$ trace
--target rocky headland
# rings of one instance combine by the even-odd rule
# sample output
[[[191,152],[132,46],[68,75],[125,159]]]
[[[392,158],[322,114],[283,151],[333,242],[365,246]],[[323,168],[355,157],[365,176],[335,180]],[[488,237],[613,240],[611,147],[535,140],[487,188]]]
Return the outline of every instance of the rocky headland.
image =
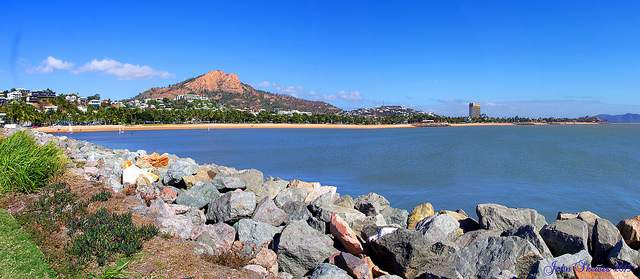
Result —
[[[145,151],[112,150],[90,143],[33,131],[40,143],[55,140],[73,161],[72,171],[88,180],[108,185],[115,193],[125,193],[131,213],[152,218],[163,233],[175,235],[192,243],[193,253],[214,255],[233,251],[251,255],[254,259],[243,268],[256,272],[267,278],[592,278],[636,278],[640,264],[640,216],[620,221],[617,225],[590,212],[570,213],[559,212],[557,218],[550,223],[534,209],[509,208],[496,204],[481,204],[476,207],[477,221],[463,211],[435,210],[427,201],[410,212],[392,206],[383,196],[371,193],[353,198],[347,195],[340,196],[336,187],[295,180],[290,181],[269,177],[254,169],[242,170],[211,164],[198,164],[194,160],[169,154],[149,154]]]

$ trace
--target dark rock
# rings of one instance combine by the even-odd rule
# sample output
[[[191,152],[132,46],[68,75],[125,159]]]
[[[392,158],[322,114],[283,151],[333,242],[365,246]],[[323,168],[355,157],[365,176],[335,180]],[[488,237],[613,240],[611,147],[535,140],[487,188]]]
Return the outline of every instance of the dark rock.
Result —
[[[324,234],[326,234],[330,233],[328,230],[327,223],[318,219],[314,217],[309,217],[307,220],[307,224],[311,227],[320,232]]]
[[[214,185],[208,182],[204,181],[199,181],[192,187],[178,196],[175,201],[176,204],[184,205],[200,209],[216,198],[220,197],[220,193]]]
[[[310,203],[308,208],[311,212],[315,214],[319,209],[321,206],[329,204],[333,204],[333,199],[334,193],[332,192],[328,192],[326,193],[321,195]]]
[[[206,214],[207,220],[211,221],[215,223],[222,222],[233,223],[244,217],[250,216],[254,210],[256,205],[255,194],[251,192],[228,192],[210,202]]]
[[[163,178],[163,183],[166,185],[176,185],[183,181],[183,177],[195,174],[199,171],[199,167],[196,163],[188,161],[175,161],[168,169],[166,173]]]
[[[560,256],[564,254],[574,254],[579,252],[582,250],[588,250],[588,231],[587,224],[583,221],[579,219],[569,219],[567,220],[562,220],[556,221],[544,227],[540,232],[540,234],[554,256]]]
[[[281,208],[287,203],[296,201],[297,202],[304,202],[305,199],[308,194],[307,190],[303,188],[286,188],[278,193],[274,200],[276,205]]]
[[[488,237],[499,237],[503,233],[502,230],[485,230],[481,229],[476,231],[472,231],[464,234],[457,237],[453,240],[456,245],[462,248],[470,245],[480,239]]]
[[[390,205],[389,201],[384,198],[384,197],[379,195],[375,193],[370,193],[366,195],[359,196],[354,200],[356,209],[368,216],[374,216],[380,213],[382,209]]]
[[[640,249],[640,216],[637,216],[632,219],[625,219],[619,222],[616,227],[619,229],[623,238],[628,245],[633,249]]]
[[[527,277],[530,279],[545,279],[568,278],[576,278],[573,268],[575,266],[583,266],[583,264],[590,264],[592,259],[591,255],[585,250],[583,250],[575,254],[567,254],[554,258],[547,258],[539,260],[535,263],[533,265]]]
[[[381,210],[380,214],[383,215],[383,216],[385,220],[388,225],[397,225],[402,228],[406,228],[407,226],[407,222],[409,214],[407,210],[390,207],[386,207]]]
[[[429,269],[418,278],[423,279],[463,279],[459,272],[453,266],[449,265],[440,265]]]
[[[348,195],[343,195],[345,196],[342,196],[335,201],[334,200],[334,205],[336,205],[348,208],[353,208],[355,207],[355,203],[352,197]]]
[[[253,212],[252,219],[269,224],[273,226],[278,226],[282,224],[285,220],[288,214],[283,210],[277,207],[273,201],[273,200],[268,197],[264,197],[258,204]]]
[[[429,245],[421,233],[417,231],[404,229],[397,229],[391,233],[383,235],[372,243],[373,250],[377,257],[382,260],[379,264],[383,270],[391,271],[405,278],[413,278],[421,274],[422,269],[426,266],[429,261]]]
[[[240,220],[233,225],[233,226],[237,233],[237,237],[238,241],[242,242],[245,246],[250,245],[257,247],[259,247],[266,243],[271,242],[275,235],[281,231],[283,227],[277,227],[264,223],[251,219],[240,219]]]
[[[511,229],[520,227],[528,224],[533,225],[538,232],[547,223],[543,215],[538,214],[536,210],[530,209],[508,208],[504,206],[496,204],[481,204],[476,207],[476,212],[479,218],[480,229],[489,229],[487,230],[497,229],[505,231]]]
[[[593,266],[606,263],[609,255],[611,251],[614,247],[622,238],[621,234],[615,226],[609,221],[605,219],[601,218],[597,218],[594,225],[593,230],[592,241],[593,257]]]
[[[614,247],[610,252],[608,256],[607,262],[610,267],[618,269],[622,269],[624,268],[631,269],[637,275],[639,270],[640,264],[640,253],[637,251],[629,247],[624,240],[620,240]]]
[[[416,224],[415,230],[421,232],[428,243],[432,243],[452,240],[455,237],[459,227],[459,224],[454,217],[448,214],[438,214],[429,216],[423,219]]]
[[[211,183],[221,192],[226,192],[233,191],[237,189],[239,189],[243,190],[247,188],[246,184],[244,182],[241,178],[233,177],[216,176],[212,179]]]
[[[352,279],[352,277],[344,270],[340,268],[335,265],[328,263],[321,263],[313,272],[308,279]]]
[[[281,270],[289,273],[298,278],[317,267],[320,263],[337,251],[333,246],[333,240],[329,237],[320,233],[312,228],[303,220],[295,220],[286,225],[277,241],[277,246],[278,263]]]
[[[287,223],[294,220],[308,220],[312,215],[307,208],[307,204],[301,201],[294,201],[288,203],[281,207],[285,212],[287,214],[284,222]]]
[[[516,236],[527,240],[537,248],[539,252],[543,255],[544,258],[551,258],[552,256],[551,252],[547,246],[543,239],[540,235],[532,225],[525,225],[519,228],[509,230],[503,233],[502,236]]]
[[[511,236],[507,237],[489,237],[480,239],[468,246],[459,250],[444,260],[444,265],[453,265],[463,278],[473,278],[508,277],[514,275],[519,278],[524,278],[529,272],[532,265],[542,257],[536,248],[526,240],[518,237]]]

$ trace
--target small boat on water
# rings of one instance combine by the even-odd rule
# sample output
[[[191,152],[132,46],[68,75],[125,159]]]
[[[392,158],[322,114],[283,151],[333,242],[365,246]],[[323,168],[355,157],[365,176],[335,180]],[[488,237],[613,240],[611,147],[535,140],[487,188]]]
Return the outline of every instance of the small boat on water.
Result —
[[[119,126],[119,129],[118,134],[123,134],[124,132],[124,127]]]
[[[207,133],[210,133],[210,126],[208,123],[207,128]]]
[[[65,133],[73,133],[73,130],[71,125],[69,122],[69,130]]]

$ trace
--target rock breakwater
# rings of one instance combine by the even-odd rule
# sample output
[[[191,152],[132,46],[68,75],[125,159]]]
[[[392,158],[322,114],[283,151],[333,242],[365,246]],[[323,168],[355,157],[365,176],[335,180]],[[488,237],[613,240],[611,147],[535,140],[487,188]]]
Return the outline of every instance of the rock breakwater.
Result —
[[[193,242],[193,253],[214,255],[233,251],[251,255],[254,259],[244,268],[259,273],[268,278],[436,278],[636,278],[640,264],[640,255],[636,249],[640,248],[640,216],[620,221],[617,225],[590,212],[570,214],[560,212],[556,220],[550,223],[534,209],[509,208],[498,204],[481,204],[476,207],[477,221],[461,210],[436,212],[428,202],[410,212],[394,207],[382,196],[372,193],[356,197],[340,196],[336,187],[294,180],[290,181],[265,176],[258,170],[241,170],[213,164],[198,164],[194,160],[169,154],[149,154],[144,150],[112,150],[86,142],[33,131],[38,143],[42,144],[54,140],[73,160],[69,169],[88,180],[108,185],[114,192],[126,194],[134,203],[130,208],[131,213],[152,217],[161,231]]]

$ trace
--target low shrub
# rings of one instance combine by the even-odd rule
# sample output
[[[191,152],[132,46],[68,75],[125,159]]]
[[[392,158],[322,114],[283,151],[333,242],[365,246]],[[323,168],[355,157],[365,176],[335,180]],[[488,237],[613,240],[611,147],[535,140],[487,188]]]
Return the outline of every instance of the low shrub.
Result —
[[[101,193],[93,195],[90,200],[90,202],[101,201],[106,201],[110,198],[112,194],[111,192],[103,191]]]
[[[33,136],[26,131],[17,131],[10,136],[0,140],[0,193],[14,192],[27,193],[32,193],[47,185],[51,181],[62,172],[67,160],[64,152],[55,145],[55,142],[50,142],[42,146],[37,145]]]
[[[143,241],[150,239],[158,233],[158,229],[150,225],[144,225],[139,228],[134,225],[131,219],[131,214],[110,214],[103,208],[94,214],[90,215],[85,218],[79,218],[71,220],[68,225],[69,230],[68,234],[72,239],[72,246],[69,250],[70,254],[74,255],[78,257],[76,264],[81,265],[95,258],[100,267],[115,254],[118,253],[129,256],[141,249]]]

